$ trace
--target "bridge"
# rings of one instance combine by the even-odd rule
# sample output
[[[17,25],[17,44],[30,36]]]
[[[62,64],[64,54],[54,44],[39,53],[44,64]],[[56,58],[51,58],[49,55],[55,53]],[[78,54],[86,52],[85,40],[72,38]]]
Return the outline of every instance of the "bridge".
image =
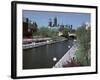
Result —
[[[69,37],[75,39],[77,37],[75,33],[68,33]]]

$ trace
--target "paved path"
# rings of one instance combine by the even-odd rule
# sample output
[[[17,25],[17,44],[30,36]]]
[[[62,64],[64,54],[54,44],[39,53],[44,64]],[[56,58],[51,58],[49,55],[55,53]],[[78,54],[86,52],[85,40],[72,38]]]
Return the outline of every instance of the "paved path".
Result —
[[[69,48],[71,49],[67,52],[66,53],[55,65],[55,66],[52,67],[54,68],[62,68],[64,64],[67,64],[67,61],[71,61],[71,58],[73,58],[77,49],[77,45],[76,44],[71,47],[73,48]]]
[[[47,45],[51,44],[64,41],[68,39],[61,39],[63,40],[55,41],[51,41],[47,42],[49,41],[35,43],[33,42],[29,44],[23,44],[23,49],[28,49],[41,46],[45,45],[49,44]]]

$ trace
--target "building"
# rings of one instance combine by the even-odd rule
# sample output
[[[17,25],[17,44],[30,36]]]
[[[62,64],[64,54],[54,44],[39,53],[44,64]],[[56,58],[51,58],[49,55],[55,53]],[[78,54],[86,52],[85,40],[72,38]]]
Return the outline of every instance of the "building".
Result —
[[[52,19],[50,17],[48,26],[52,27]]]
[[[64,25],[62,25],[64,24],[60,25],[58,36],[62,36],[63,35]]]
[[[59,26],[57,24],[57,17],[56,18],[55,16],[54,21],[53,27],[57,26],[55,27]]]
[[[23,18],[23,38],[32,38],[32,34],[33,30],[32,24],[30,22],[28,18]]]
[[[53,22],[51,18],[49,20],[48,24],[48,28],[52,30],[58,31],[58,36],[62,36],[63,34],[64,28],[68,28],[69,30],[69,32],[73,32],[73,25],[66,25],[68,24],[64,25],[62,21],[62,24],[59,24],[58,21],[57,17],[54,17],[53,20]]]
[[[53,20],[53,22],[51,18],[49,19],[48,26],[51,27],[58,27],[57,21],[57,17],[56,16]]]

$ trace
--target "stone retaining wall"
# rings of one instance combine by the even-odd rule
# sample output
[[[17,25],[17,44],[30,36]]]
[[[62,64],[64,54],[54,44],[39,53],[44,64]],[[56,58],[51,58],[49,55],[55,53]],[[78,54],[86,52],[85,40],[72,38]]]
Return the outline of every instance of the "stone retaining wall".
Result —
[[[73,45],[71,49],[68,51],[66,53],[55,65],[55,66],[52,67],[55,68],[62,68],[64,64],[67,64],[67,60],[69,63],[74,56],[75,58],[75,53],[77,49],[77,45],[75,45],[77,44]]]

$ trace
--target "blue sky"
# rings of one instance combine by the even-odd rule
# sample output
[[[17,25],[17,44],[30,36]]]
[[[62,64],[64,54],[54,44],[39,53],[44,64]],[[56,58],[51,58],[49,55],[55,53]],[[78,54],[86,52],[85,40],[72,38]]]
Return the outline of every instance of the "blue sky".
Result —
[[[76,28],[80,25],[84,23],[89,22],[89,24],[91,19],[90,18],[91,15],[88,13],[79,13],[65,12],[54,12],[40,11],[27,10],[23,10],[23,17],[28,18],[33,21],[36,21],[39,26],[46,26],[44,27],[48,26],[49,19],[51,18],[53,20],[54,17],[57,17],[58,23],[58,24],[62,24],[63,22],[64,25],[68,24],[69,25],[73,25],[74,28]]]

